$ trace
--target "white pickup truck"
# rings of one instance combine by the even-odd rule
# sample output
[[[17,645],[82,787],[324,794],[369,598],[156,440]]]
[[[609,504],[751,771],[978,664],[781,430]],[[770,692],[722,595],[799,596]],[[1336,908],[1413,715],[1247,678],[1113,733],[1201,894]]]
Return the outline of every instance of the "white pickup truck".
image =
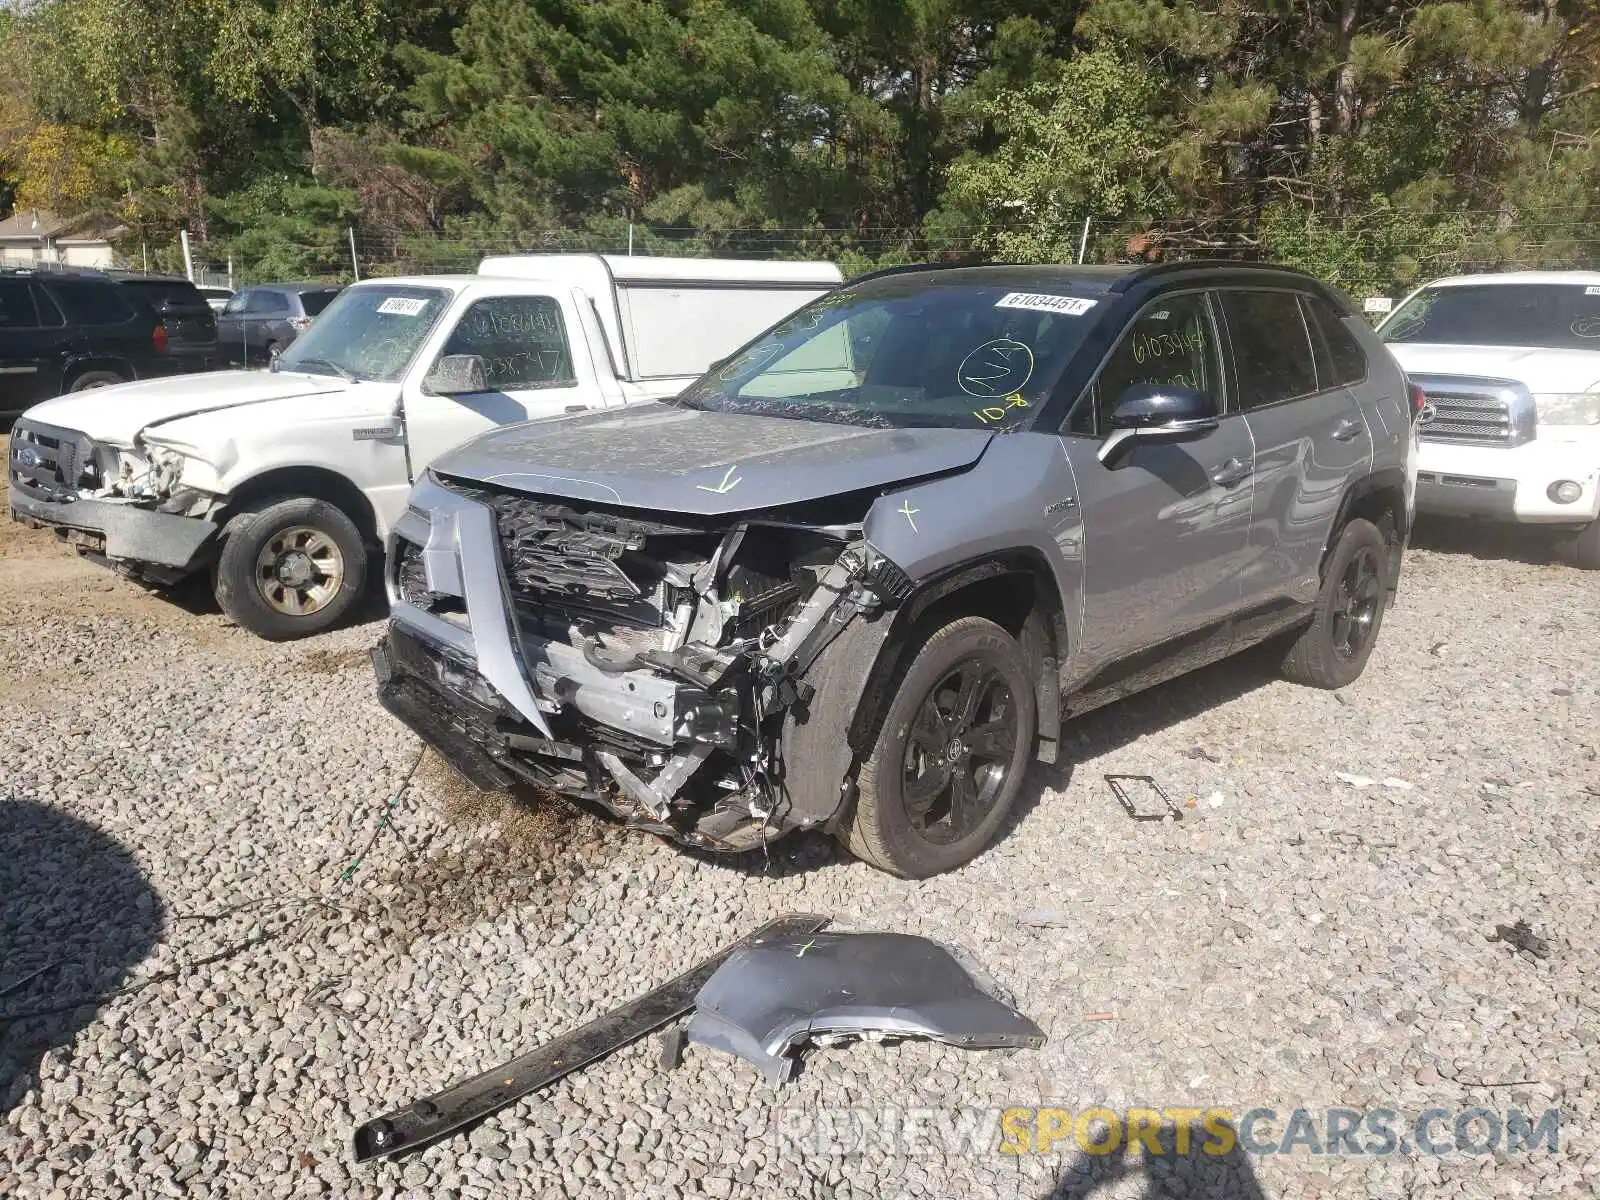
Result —
[[[1570,533],[1574,561],[1581,567],[1600,570],[1600,272],[1572,271],[1463,276],[1436,280],[1413,293],[1378,327],[1378,334],[1428,401],[1419,424],[1418,511],[1525,523]]]
[[[13,519],[54,529],[90,557],[148,585],[165,586],[208,569],[220,607],[241,625],[268,639],[285,640],[322,631],[340,620],[363,591],[369,564],[404,507],[411,483],[436,456],[494,425],[669,397],[763,330],[842,281],[834,264],[578,255],[520,255],[485,259],[476,275],[381,279],[351,286],[278,358],[273,369],[164,378],[61,396],[31,408],[13,427],[7,471]]]

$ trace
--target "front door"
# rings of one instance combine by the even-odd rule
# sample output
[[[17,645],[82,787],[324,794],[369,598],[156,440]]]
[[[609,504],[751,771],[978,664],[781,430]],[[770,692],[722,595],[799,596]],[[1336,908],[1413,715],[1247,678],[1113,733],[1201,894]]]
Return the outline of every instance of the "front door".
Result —
[[[53,302],[24,277],[0,278],[0,414],[17,415],[38,402],[56,396],[61,388],[69,361],[80,343],[75,332],[69,328]]]
[[[435,458],[472,437],[500,425],[536,418],[578,412],[603,403],[586,355],[574,356],[568,329],[578,325],[560,299],[550,295],[521,294],[489,297],[469,302],[435,354],[431,364],[445,357],[471,355],[481,360],[487,389],[473,394],[438,395],[429,389],[425,371],[420,384],[408,384],[404,401],[406,428],[413,474],[418,474]]]
[[[1143,653],[1176,652],[1185,638],[1202,638],[1232,614],[1241,595],[1237,578],[1248,535],[1254,448],[1243,416],[1230,410],[1211,303],[1203,291],[1166,295],[1150,303],[1135,317],[1069,418],[1065,445],[1076,479],[1084,532],[1084,632],[1074,668],[1082,681],[1110,663]],[[1126,387],[1141,383],[1187,385],[1214,396],[1222,416],[1216,429],[1191,440],[1166,443],[1142,442],[1108,469],[1096,455],[1110,428],[1110,414]]]

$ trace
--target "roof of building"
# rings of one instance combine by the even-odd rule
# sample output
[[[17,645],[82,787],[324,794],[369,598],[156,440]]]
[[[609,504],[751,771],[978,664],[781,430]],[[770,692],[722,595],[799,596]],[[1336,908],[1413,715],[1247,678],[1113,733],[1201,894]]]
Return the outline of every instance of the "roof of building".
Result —
[[[48,210],[36,208],[18,208],[8,217],[0,221],[0,241],[41,242],[47,239],[72,242],[104,241],[115,235],[121,227],[107,229],[98,225],[92,217],[64,218]]]

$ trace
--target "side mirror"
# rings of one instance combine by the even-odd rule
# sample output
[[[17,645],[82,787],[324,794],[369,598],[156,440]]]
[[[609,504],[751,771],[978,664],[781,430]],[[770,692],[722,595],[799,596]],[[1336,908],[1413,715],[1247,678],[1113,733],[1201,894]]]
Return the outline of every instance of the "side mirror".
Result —
[[[1137,441],[1152,440],[1168,442],[1186,440],[1202,436],[1218,427],[1219,415],[1215,399],[1207,392],[1190,387],[1175,385],[1133,384],[1124,391],[1110,417],[1112,432],[1102,445],[1097,456],[1103,465],[1112,469]]]
[[[423,381],[422,388],[425,393],[432,395],[447,396],[464,395],[489,391],[484,360],[478,355],[448,355],[442,357],[436,362]]]

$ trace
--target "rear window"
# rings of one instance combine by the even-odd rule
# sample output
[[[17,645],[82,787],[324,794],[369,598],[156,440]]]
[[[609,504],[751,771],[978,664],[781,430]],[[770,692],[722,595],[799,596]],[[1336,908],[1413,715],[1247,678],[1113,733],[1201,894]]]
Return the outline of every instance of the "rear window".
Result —
[[[1600,286],[1577,284],[1486,284],[1423,289],[1382,324],[1378,336],[1387,343],[1423,343],[1593,350],[1600,351]]]
[[[315,316],[321,313],[339,293],[339,289],[327,289],[318,291],[300,293],[300,300],[305,313],[309,316]]]
[[[171,280],[124,279],[120,281],[121,286],[132,291],[153,308],[159,310],[164,304],[175,308],[185,308],[196,309],[208,306],[197,288],[187,282]]]
[[[55,299],[71,324],[95,326],[120,324],[133,320],[137,311],[117,285],[109,282],[96,282],[60,280],[50,282],[45,288]]]
[[[1365,379],[1368,370],[1365,354],[1359,343],[1330,304],[1319,297],[1302,295],[1300,299],[1313,331],[1313,344],[1317,354],[1316,362],[1319,382],[1322,388],[1354,384]]]

